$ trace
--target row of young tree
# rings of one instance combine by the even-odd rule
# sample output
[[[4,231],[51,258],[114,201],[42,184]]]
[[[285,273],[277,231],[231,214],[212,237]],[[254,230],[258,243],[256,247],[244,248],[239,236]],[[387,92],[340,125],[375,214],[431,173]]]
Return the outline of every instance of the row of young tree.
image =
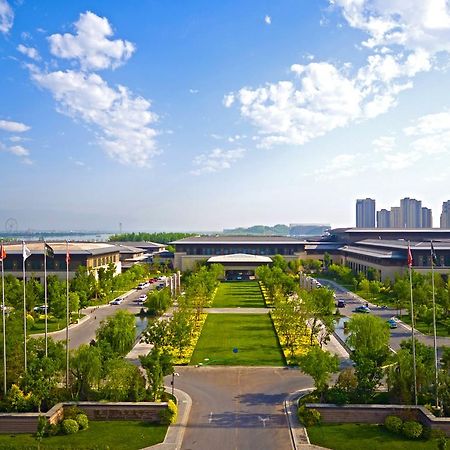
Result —
[[[58,402],[72,400],[140,401],[146,399],[151,400],[151,392],[146,389],[146,381],[139,369],[135,365],[122,359],[131,349],[135,341],[135,317],[127,311],[118,311],[115,315],[102,322],[96,333],[96,338],[90,345],[84,344],[70,352],[69,375],[69,385],[66,387],[66,350],[63,342],[55,342],[51,337],[48,341],[48,352],[46,357],[44,338],[30,339],[28,343],[28,363],[27,372],[23,370],[22,346],[18,344],[16,358],[8,358],[8,394],[1,399],[0,408],[4,411],[28,411],[48,409]]]
[[[375,272],[371,271],[366,276],[361,273],[355,275],[350,268],[337,264],[333,264],[328,267],[327,273],[344,284],[352,286],[352,288],[369,301],[375,301],[388,304],[395,307],[399,310],[408,309],[410,304],[410,283],[408,274],[397,275],[394,280],[387,279],[383,282],[377,280]],[[432,298],[432,273],[422,274],[418,273],[413,270],[412,275],[413,294],[416,318],[425,323],[431,331],[433,321]],[[434,277],[436,309],[436,317],[447,329],[450,334],[450,278],[445,279],[441,274],[435,272]]]

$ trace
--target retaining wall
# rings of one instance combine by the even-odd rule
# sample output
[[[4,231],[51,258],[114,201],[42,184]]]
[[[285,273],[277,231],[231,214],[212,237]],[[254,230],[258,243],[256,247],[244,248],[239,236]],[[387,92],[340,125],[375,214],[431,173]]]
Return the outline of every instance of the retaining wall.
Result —
[[[130,402],[107,403],[99,402],[69,402],[65,403],[58,403],[47,412],[42,414],[36,413],[0,413],[0,433],[34,433],[37,431],[38,419],[41,414],[52,424],[60,422],[64,417],[64,410],[73,406],[77,406],[84,411],[90,420],[97,421],[131,420],[152,422],[155,423],[160,423],[160,412],[168,407],[166,402],[157,403],[151,402],[138,402],[134,403]]]
[[[404,420],[417,420],[425,426],[441,430],[450,436],[450,418],[444,418],[436,417],[423,406],[403,405],[365,405],[360,404],[350,405],[318,404],[313,404],[307,403],[305,407],[317,409],[320,413],[324,423],[374,423],[372,424],[384,423],[385,418],[389,415],[395,415],[400,417]]]

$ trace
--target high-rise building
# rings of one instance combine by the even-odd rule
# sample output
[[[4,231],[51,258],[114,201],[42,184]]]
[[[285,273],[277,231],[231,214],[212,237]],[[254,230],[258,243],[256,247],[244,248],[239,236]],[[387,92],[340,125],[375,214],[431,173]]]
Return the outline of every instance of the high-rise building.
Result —
[[[356,227],[361,228],[375,228],[375,200],[368,198],[365,199],[358,199],[356,202]]]
[[[401,226],[403,228],[422,228],[422,202],[415,199],[408,198],[400,199]]]
[[[377,212],[377,227],[380,228],[389,228],[390,226],[390,211],[389,211],[385,209],[381,209],[381,210]]]
[[[401,215],[401,211],[400,207],[391,207],[390,214],[390,228],[394,228],[398,229],[399,228],[403,228],[402,224]]]
[[[443,202],[441,215],[440,218],[440,228],[450,228],[450,200]]]
[[[432,211],[431,209],[426,207],[422,207],[421,214],[422,215],[421,222],[421,227],[424,228],[432,228]]]

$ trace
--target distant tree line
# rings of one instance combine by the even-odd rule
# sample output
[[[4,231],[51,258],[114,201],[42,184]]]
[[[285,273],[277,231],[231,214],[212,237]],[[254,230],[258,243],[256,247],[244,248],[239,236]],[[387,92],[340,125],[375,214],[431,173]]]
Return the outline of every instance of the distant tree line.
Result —
[[[192,233],[172,232],[163,232],[155,233],[139,232],[137,233],[133,232],[131,233],[126,233],[118,234],[110,236],[109,241],[113,242],[122,241],[133,241],[131,242],[148,241],[163,244],[168,244],[173,241],[196,235]]]

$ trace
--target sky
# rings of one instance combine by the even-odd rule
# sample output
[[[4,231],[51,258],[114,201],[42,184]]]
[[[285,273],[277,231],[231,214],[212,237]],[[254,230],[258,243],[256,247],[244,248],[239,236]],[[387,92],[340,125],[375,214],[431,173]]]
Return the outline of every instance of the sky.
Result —
[[[0,0],[0,163],[1,173],[0,230],[8,217],[16,218],[20,229],[118,230],[155,231],[212,230],[257,224],[296,223],[329,223],[333,226],[354,226],[356,198],[375,197],[378,209],[398,206],[401,197],[414,197],[433,209],[434,226],[438,226],[442,202],[449,199],[448,181],[450,173],[450,2],[445,0],[175,0],[143,0],[124,3],[116,0],[63,2],[48,0]]]

